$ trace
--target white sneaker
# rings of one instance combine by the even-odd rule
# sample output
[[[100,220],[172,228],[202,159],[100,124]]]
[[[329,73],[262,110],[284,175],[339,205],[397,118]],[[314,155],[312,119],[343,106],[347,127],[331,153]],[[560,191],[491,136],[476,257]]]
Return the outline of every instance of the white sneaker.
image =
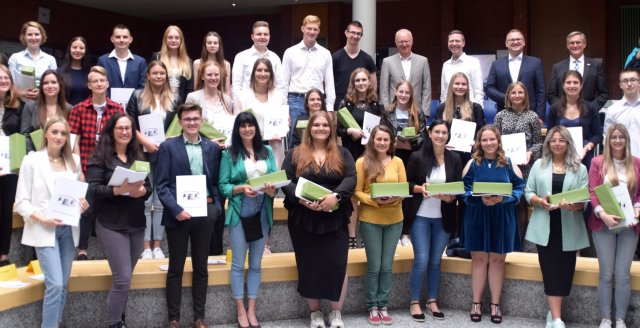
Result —
[[[268,255],[272,254],[272,252],[270,246],[266,245],[265,245],[263,253],[263,255]]]
[[[410,240],[408,235],[403,235],[400,241],[402,246],[412,246],[412,244]]]
[[[142,260],[153,259],[153,254],[151,250],[152,249],[144,249],[144,250],[141,255],[141,258]]]
[[[330,328],[343,328],[345,327],[343,322],[341,318],[341,312],[338,310],[334,310],[330,312],[329,317],[330,324]]]
[[[619,317],[616,321],[615,327],[618,328],[625,328],[627,327],[625,323],[624,319],[620,318]]]
[[[546,317],[546,323],[545,328],[551,328],[553,323],[553,319],[550,311],[548,311]]]
[[[603,318],[600,323],[599,328],[612,328],[612,321],[608,318]]]
[[[164,259],[165,257],[165,256],[161,248],[158,247],[153,250],[153,257],[156,259]]]
[[[554,328],[566,328],[565,323],[559,318],[558,318],[553,321],[552,326]]]
[[[310,324],[310,328],[325,328],[325,324],[322,311],[313,311],[315,312],[311,312],[310,316],[311,320]]]

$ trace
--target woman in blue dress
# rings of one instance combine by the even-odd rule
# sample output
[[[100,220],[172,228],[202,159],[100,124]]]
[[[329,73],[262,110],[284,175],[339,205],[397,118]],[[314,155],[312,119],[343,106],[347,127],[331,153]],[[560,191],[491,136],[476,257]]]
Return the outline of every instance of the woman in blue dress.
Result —
[[[492,125],[486,125],[480,129],[476,138],[475,151],[463,172],[463,180],[465,188],[463,199],[466,205],[464,216],[464,246],[471,252],[472,260],[472,288],[473,302],[470,317],[472,322],[479,322],[481,318],[481,297],[488,277],[491,296],[491,321],[498,324],[502,322],[502,317],[499,306],[504,277],[504,266],[507,253],[522,249],[522,244],[519,234],[516,216],[516,205],[523,193],[524,185],[520,170],[506,157],[501,145],[500,132]],[[477,197],[472,195],[472,187],[474,182],[500,182],[512,184],[512,193],[508,196],[485,196]]]

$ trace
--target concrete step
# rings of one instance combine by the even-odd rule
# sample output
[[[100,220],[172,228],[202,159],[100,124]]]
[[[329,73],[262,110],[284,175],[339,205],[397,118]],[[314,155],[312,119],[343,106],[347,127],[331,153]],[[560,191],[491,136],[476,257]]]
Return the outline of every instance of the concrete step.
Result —
[[[484,314],[481,322],[475,323],[470,321],[468,312],[443,308],[441,309],[445,314],[445,320],[436,320],[427,315],[427,321],[422,323],[413,321],[409,315],[408,309],[404,310],[390,311],[389,314],[393,317],[394,321],[392,326],[406,328],[417,327],[415,328],[434,327],[471,328],[481,328],[485,327],[489,328],[506,327],[539,328],[545,325],[544,317],[537,320],[525,318],[511,317],[504,313],[502,325],[497,325],[492,323],[488,314]],[[288,320],[265,322],[260,323],[262,328],[278,328],[309,327],[309,318],[304,319]],[[367,322],[367,313],[355,314],[343,315],[343,320],[346,328],[369,328],[374,327]],[[594,326],[570,323],[566,323],[568,328],[577,328],[598,327]],[[215,325],[209,327],[226,328],[236,328],[237,324],[232,325]]]

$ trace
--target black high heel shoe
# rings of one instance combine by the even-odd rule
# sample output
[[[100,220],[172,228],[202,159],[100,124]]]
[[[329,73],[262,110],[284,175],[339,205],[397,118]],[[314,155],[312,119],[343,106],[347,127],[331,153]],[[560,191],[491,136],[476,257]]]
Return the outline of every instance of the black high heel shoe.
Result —
[[[424,313],[414,314],[412,314],[411,309],[413,305],[418,305],[420,308],[420,303],[416,301],[412,301],[410,307],[410,313],[413,320],[417,322],[422,322],[426,321],[426,318]]]
[[[482,317],[481,310],[481,303],[479,302],[472,302],[472,309],[470,314],[470,318],[472,322],[480,322]]]
[[[502,315],[500,309],[500,304],[489,303],[492,308],[491,321],[492,322],[495,324],[501,324],[502,322]],[[493,314],[494,311],[492,310],[495,310],[495,314]]]
[[[443,312],[435,312],[430,309],[429,304],[436,303],[438,302],[434,299],[433,300],[427,301],[426,305],[428,311],[429,310],[431,312],[433,317],[437,320],[444,320],[445,315],[444,314]]]

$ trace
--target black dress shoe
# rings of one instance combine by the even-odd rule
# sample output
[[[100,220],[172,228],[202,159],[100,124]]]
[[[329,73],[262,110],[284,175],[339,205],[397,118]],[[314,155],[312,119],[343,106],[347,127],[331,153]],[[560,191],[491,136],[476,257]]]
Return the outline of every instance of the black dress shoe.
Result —
[[[436,303],[436,300],[431,300],[426,303],[427,305],[427,309],[431,312],[433,317],[437,320],[444,320],[444,313],[442,312],[437,312],[431,311],[430,307],[429,309],[429,304],[434,303]]]
[[[412,314],[411,311],[411,307],[414,305],[418,305],[420,308],[420,303],[418,302],[411,302],[410,309],[410,313],[413,320],[417,322],[422,322],[426,321],[426,317],[424,313],[416,314]]]
[[[8,260],[3,260],[1,261],[0,262],[0,267],[6,266],[11,264],[12,263]]]

